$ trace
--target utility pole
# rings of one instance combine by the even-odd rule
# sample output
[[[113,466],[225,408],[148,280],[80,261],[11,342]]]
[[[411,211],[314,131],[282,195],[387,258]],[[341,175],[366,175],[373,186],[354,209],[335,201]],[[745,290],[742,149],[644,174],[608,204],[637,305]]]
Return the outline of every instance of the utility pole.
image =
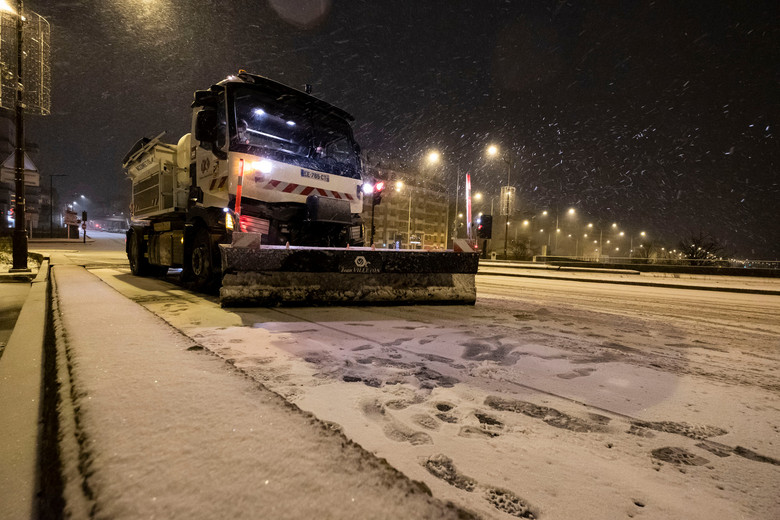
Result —
[[[454,221],[453,236],[453,240],[458,239],[458,214],[459,192],[460,168],[458,163],[456,174],[456,185],[455,204]]]
[[[509,198],[510,196],[510,192],[509,188],[510,184],[511,164],[510,160],[506,159],[507,167],[507,190],[506,213],[505,228],[504,255],[504,259],[508,261],[507,248],[507,244],[508,236],[509,228],[508,230],[510,208],[511,206]]]
[[[18,0],[16,27],[17,31],[16,49],[17,57],[15,111],[15,137],[16,141],[15,154],[15,218],[12,242],[13,249],[12,262],[12,271],[28,271],[27,261],[28,247],[26,229],[26,216],[24,166],[24,128],[23,113],[24,109],[23,98],[23,84],[22,80],[23,66],[23,19],[22,15],[23,1]]]

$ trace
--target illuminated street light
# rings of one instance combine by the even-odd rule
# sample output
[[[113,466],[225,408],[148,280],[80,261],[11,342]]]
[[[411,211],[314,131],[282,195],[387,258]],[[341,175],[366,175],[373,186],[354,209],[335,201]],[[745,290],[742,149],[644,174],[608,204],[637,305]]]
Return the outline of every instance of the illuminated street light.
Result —
[[[506,220],[504,242],[504,258],[507,259],[508,232],[506,231],[509,226],[509,218],[513,208],[512,204],[514,195],[514,189],[510,188],[510,181],[513,162],[508,157],[504,156],[500,158],[507,164],[507,180],[505,190],[502,187],[502,209],[505,208],[505,218]],[[495,145],[490,145],[487,149],[487,153],[490,157],[499,155],[499,148]],[[506,195],[506,200],[503,202],[504,191]]]
[[[461,191],[460,188],[461,173],[460,168],[460,164],[456,162],[457,169],[456,176],[455,201],[455,213],[461,218],[458,211],[460,199],[459,199]],[[426,160],[429,165],[436,165],[442,161],[442,154],[437,150],[430,150],[426,156]],[[456,218],[453,223],[452,236],[453,239],[457,239],[459,226]],[[446,237],[445,242],[449,240],[449,237]],[[447,217],[449,221],[449,209]]]
[[[408,191],[409,198],[408,196],[407,221],[407,237],[408,245],[411,249],[411,227],[412,205],[412,191],[410,188]],[[400,193],[405,188],[404,181],[398,180],[395,184],[395,190]]]

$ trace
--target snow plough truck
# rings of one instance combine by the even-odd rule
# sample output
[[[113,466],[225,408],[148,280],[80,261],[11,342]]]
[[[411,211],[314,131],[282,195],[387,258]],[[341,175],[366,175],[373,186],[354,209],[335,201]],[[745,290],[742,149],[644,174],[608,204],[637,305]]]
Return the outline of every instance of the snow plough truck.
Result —
[[[365,243],[362,218],[364,196],[372,192],[373,182],[364,179],[360,151],[349,123],[355,119],[345,111],[304,92],[257,75],[241,72],[193,95],[191,131],[172,144],[162,141],[164,134],[139,140],[124,157],[123,167],[132,184],[132,223],[127,233],[126,250],[133,275],[160,276],[177,267],[186,286],[203,291],[219,291],[221,305],[400,304],[431,303],[473,304],[476,298],[475,279],[479,255],[471,252],[376,249]]]

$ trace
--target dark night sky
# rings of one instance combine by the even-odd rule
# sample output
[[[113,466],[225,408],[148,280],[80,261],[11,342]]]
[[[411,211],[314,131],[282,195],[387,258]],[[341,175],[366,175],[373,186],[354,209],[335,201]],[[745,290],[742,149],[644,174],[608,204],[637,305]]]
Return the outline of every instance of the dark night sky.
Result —
[[[636,233],[642,228],[663,244],[675,248],[679,239],[701,231],[716,236],[736,255],[755,258],[780,258],[780,190],[777,127],[780,108],[780,1],[486,1],[169,0],[28,0],[25,6],[48,18],[52,26],[53,116],[31,120],[27,137],[41,146],[36,162],[43,173],[67,174],[54,182],[64,194],[83,193],[93,199],[128,197],[129,186],[120,169],[121,158],[138,138],[167,131],[170,142],[189,130],[191,92],[206,87],[241,68],[299,87],[312,82],[316,95],[356,115],[356,136],[372,159],[390,157],[416,166],[432,147],[444,153],[446,173],[453,183],[457,165],[473,175],[476,190],[495,193],[506,178],[504,163],[484,160],[485,145],[495,142],[518,163],[512,174],[523,211],[577,207],[583,221],[617,222]],[[300,6],[291,13],[279,12],[275,6]]]

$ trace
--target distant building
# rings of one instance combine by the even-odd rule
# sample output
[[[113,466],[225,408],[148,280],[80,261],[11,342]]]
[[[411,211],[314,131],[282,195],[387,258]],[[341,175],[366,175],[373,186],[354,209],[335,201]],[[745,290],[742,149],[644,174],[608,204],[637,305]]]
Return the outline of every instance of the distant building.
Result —
[[[384,167],[380,166],[366,166],[365,175],[367,180],[373,179],[386,181],[387,186],[383,194],[381,203],[374,208],[374,245],[381,248],[424,249],[446,249],[450,238],[448,229],[451,218],[448,195],[444,184],[437,180],[423,178],[420,173],[396,167]],[[366,245],[370,244],[372,200],[368,195],[364,200],[363,218],[366,232]]]

